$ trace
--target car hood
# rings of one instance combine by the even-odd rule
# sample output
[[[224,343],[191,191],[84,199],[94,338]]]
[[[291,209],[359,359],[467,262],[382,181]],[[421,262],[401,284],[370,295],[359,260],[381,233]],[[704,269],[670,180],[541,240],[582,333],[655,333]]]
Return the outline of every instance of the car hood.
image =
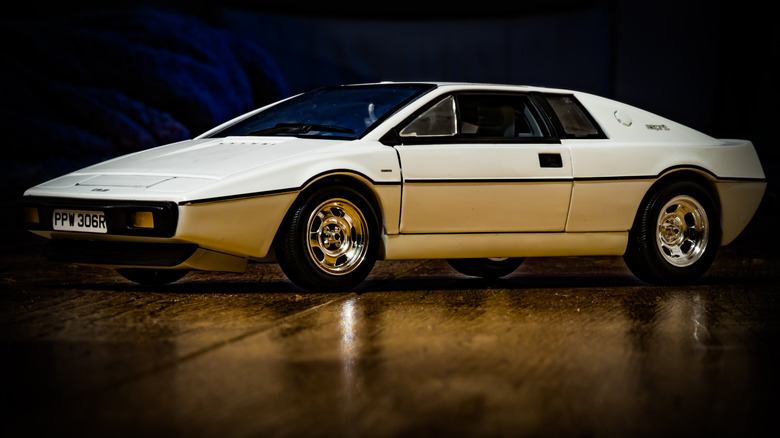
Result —
[[[182,193],[198,189],[234,175],[293,159],[302,155],[324,153],[331,148],[343,144],[345,140],[309,139],[290,137],[227,137],[189,140],[158,147],[123,156],[93,165],[41,184],[28,190],[25,195],[40,196],[71,196],[78,195],[90,197],[110,196],[123,197],[152,196],[163,193]]]
[[[152,177],[156,176],[219,179],[254,168],[260,167],[301,154],[309,153],[326,145],[335,143],[333,141],[313,139],[302,139],[290,137],[227,137],[223,138],[189,140],[155,148],[124,156],[91,166],[74,173],[82,175],[132,175]]]

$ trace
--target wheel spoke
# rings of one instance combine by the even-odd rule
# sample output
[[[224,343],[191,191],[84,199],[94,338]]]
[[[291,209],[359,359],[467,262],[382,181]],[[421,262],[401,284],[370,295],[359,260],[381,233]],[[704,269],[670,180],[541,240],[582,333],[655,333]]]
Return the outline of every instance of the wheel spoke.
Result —
[[[309,246],[311,249],[320,248],[319,231],[320,230],[316,230],[309,233]]]
[[[332,269],[337,268],[338,262],[338,257],[332,255],[328,253],[323,253],[323,257],[320,261],[321,265],[325,267],[330,268]]]
[[[678,247],[671,245],[667,245],[662,243],[661,245],[662,253],[663,253],[669,258],[676,258],[680,256],[679,252],[678,251]]]

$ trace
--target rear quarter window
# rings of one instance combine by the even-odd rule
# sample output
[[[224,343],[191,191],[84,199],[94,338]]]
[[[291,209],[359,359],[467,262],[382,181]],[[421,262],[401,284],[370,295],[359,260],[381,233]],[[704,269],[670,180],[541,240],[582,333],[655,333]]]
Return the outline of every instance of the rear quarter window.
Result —
[[[558,122],[559,134],[560,138],[605,138],[605,136],[594,120],[586,111],[575,97],[571,95],[561,94],[548,94],[544,96],[550,108],[557,118]]]

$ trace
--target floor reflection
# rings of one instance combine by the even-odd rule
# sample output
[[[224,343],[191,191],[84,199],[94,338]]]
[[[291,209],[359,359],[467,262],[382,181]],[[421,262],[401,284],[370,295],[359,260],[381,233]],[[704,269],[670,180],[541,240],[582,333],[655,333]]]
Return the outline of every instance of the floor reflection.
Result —
[[[340,346],[342,369],[342,385],[344,400],[344,407],[348,414],[353,406],[355,396],[360,390],[360,382],[356,375],[356,369],[358,358],[358,333],[356,333],[355,309],[357,298],[353,298],[348,300],[341,305],[341,327],[342,333]]]

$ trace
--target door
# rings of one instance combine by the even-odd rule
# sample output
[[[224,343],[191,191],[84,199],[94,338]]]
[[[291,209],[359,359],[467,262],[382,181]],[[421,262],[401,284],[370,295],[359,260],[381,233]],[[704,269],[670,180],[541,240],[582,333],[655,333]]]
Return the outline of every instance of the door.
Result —
[[[469,93],[448,96],[422,113],[398,132],[403,144],[397,147],[403,175],[403,188],[400,227],[401,233],[480,233],[503,232],[549,232],[564,231],[572,190],[572,170],[569,150],[551,137],[549,128],[543,121],[530,98],[525,94]]]

